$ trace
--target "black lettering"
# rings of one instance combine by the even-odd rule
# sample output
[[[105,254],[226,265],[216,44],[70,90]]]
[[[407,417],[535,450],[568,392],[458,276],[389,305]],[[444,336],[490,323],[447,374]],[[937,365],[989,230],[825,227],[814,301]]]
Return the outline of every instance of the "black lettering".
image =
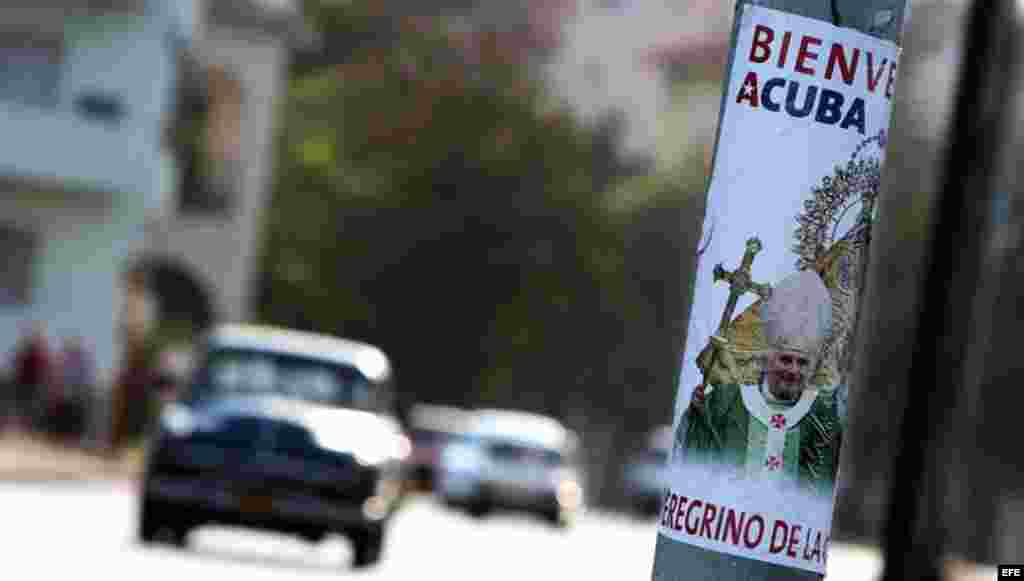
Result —
[[[831,125],[838,123],[842,116],[842,107],[844,103],[844,98],[841,93],[828,89],[822,89],[818,104],[817,111],[815,119],[820,123]]]
[[[786,112],[790,115],[796,118],[803,118],[809,116],[813,108],[818,90],[817,86],[811,86],[807,87],[804,103],[800,108],[797,108],[796,102],[800,86],[796,81],[790,81],[788,89],[786,104]]]
[[[781,78],[773,78],[765,83],[761,97],[761,103],[765,110],[779,113],[781,106],[771,98],[771,91],[785,85],[785,80]]]
[[[846,129],[852,126],[856,127],[861,135],[866,134],[865,104],[862,98],[856,98],[852,103],[843,120],[840,125],[841,129]]]

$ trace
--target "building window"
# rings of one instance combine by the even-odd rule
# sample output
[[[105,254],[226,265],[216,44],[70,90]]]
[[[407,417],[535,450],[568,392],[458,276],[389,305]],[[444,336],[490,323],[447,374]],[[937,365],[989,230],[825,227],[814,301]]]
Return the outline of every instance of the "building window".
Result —
[[[51,107],[57,105],[64,55],[64,44],[63,39],[30,31],[3,29],[0,33],[0,99],[19,102],[30,105]]]
[[[181,170],[179,193],[179,212],[184,215],[229,216],[235,209],[235,199],[241,187],[240,131],[242,114],[242,89],[240,83],[221,67],[211,67],[204,72],[202,90],[186,89],[179,105],[179,116],[175,130],[175,147]]]
[[[126,114],[123,101],[119,96],[95,92],[89,92],[79,95],[75,100],[74,105],[78,114],[85,118],[113,125],[117,124]]]
[[[3,274],[0,278],[0,306],[17,306],[29,304],[32,285],[32,274],[38,242],[37,237],[32,233],[5,225],[0,224],[0,262]]]
[[[583,66],[584,77],[590,86],[595,89],[602,89],[605,85],[605,67],[597,58],[590,58]]]

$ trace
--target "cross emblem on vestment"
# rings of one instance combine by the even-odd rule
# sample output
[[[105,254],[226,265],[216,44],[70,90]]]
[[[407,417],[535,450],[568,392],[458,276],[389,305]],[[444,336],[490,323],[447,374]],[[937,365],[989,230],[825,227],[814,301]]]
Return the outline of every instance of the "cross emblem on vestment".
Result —
[[[778,456],[772,455],[766,461],[765,465],[768,469],[772,471],[780,469],[782,465],[782,461]]]
[[[774,428],[779,429],[784,429],[786,425],[786,419],[784,415],[780,414],[776,414],[770,417],[770,422]]]

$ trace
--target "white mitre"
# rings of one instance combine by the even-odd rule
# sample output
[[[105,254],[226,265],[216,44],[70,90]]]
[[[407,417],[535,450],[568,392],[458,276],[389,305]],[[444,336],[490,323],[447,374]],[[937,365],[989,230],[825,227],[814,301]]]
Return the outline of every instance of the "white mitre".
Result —
[[[831,330],[832,322],[832,304],[830,294],[819,276],[814,272],[805,270],[789,276],[772,289],[771,296],[763,303],[760,313],[766,339],[770,346],[776,349],[801,352],[815,358],[818,357]]]

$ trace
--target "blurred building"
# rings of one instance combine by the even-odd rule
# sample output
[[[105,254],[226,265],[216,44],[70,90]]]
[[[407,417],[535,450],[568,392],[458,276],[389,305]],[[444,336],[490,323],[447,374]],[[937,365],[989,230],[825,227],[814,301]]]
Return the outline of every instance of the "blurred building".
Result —
[[[0,5],[0,127],[8,137],[0,145],[0,248],[5,261],[0,283],[0,352],[11,355],[27,322],[43,321],[54,341],[65,335],[82,335],[96,359],[99,383],[109,385],[119,364],[127,329],[149,330],[168,317],[202,327],[217,319],[240,320],[248,318],[250,281],[259,247],[261,211],[266,202],[273,163],[274,110],[287,83],[285,67],[290,44],[305,38],[296,3],[252,0],[97,0],[66,2],[58,0],[16,1]],[[147,285],[140,291],[139,278],[125,275],[142,272]]]
[[[272,147],[275,135],[276,112],[287,86],[287,65],[291,48],[305,38],[299,3],[291,0],[222,0],[196,3],[192,44],[182,54],[174,122],[168,127],[167,144],[178,165],[163,186],[169,193],[159,211],[150,216],[144,250],[133,265],[147,273],[150,288],[156,299],[159,319],[202,328],[216,321],[243,321],[250,318],[252,281],[260,248],[262,212],[267,203],[274,162]]]
[[[563,38],[558,55],[549,67],[549,76],[554,86],[585,119],[596,120],[616,111],[625,119],[624,144],[627,151],[663,156],[665,142],[686,142],[679,133],[698,134],[709,125],[699,120],[716,118],[706,107],[693,108],[694,103],[679,91],[681,82],[696,76],[697,68],[702,76],[723,57],[728,44],[730,19],[734,2],[717,2],[706,0],[688,0],[683,2],[620,0],[575,0],[575,8],[563,24]],[[667,117],[675,119],[680,102],[692,116],[681,123],[667,122]],[[710,94],[718,95],[717,85]],[[686,79],[678,78],[685,71]]]
[[[575,111],[581,120],[593,126],[613,128],[621,142],[622,153],[634,159],[655,158],[663,169],[672,167],[691,147],[706,148],[707,134],[713,134],[716,125],[721,73],[726,61],[734,2],[719,2],[712,0],[689,0],[685,2],[617,0],[570,0],[511,3],[489,0],[458,2],[440,2],[442,12],[450,16],[453,28],[463,33],[469,56],[490,48],[531,66],[548,84],[557,98]]]
[[[662,97],[659,103],[658,122],[653,131],[659,167],[668,168],[694,152],[704,156],[708,171],[718,123],[723,78],[728,55],[735,2],[715,2],[707,0],[695,0],[687,4],[683,18],[675,19],[679,25],[674,31],[666,31],[653,37],[651,42],[638,53],[638,61],[646,68],[655,68],[659,73],[659,87]]]
[[[22,324],[29,320],[44,321],[54,341],[64,335],[81,334],[96,357],[100,381],[109,379],[118,359],[118,313],[125,298],[121,285],[124,266],[145,244],[144,217],[161,206],[166,191],[163,180],[172,163],[162,147],[162,129],[173,101],[178,52],[191,42],[190,14],[176,3],[151,0],[13,0],[0,4],[0,129],[6,137],[0,141],[0,251],[4,265],[0,280],[0,351],[5,355],[14,350]]]
[[[652,31],[680,23],[679,13],[673,21],[672,12],[683,12],[671,2],[634,2],[626,0],[532,0],[517,3],[498,0],[473,0],[466,2],[438,2],[440,11],[450,17],[452,29],[461,33],[470,62],[482,52],[497,53],[528,66],[549,85],[555,95],[577,112],[583,121],[595,125],[604,125],[611,119],[622,118],[621,137],[628,152],[642,154],[653,152],[660,92],[657,71],[641,66],[637,56],[639,50],[650,46]]]
[[[574,11],[576,0],[527,0],[520,2],[509,2],[501,0],[387,0],[378,3],[382,10],[393,16],[415,21],[423,17],[441,16],[447,20],[449,30],[462,37],[465,53],[471,62],[482,52],[495,52],[520,63],[539,66],[546,62],[562,44],[562,23]]]

